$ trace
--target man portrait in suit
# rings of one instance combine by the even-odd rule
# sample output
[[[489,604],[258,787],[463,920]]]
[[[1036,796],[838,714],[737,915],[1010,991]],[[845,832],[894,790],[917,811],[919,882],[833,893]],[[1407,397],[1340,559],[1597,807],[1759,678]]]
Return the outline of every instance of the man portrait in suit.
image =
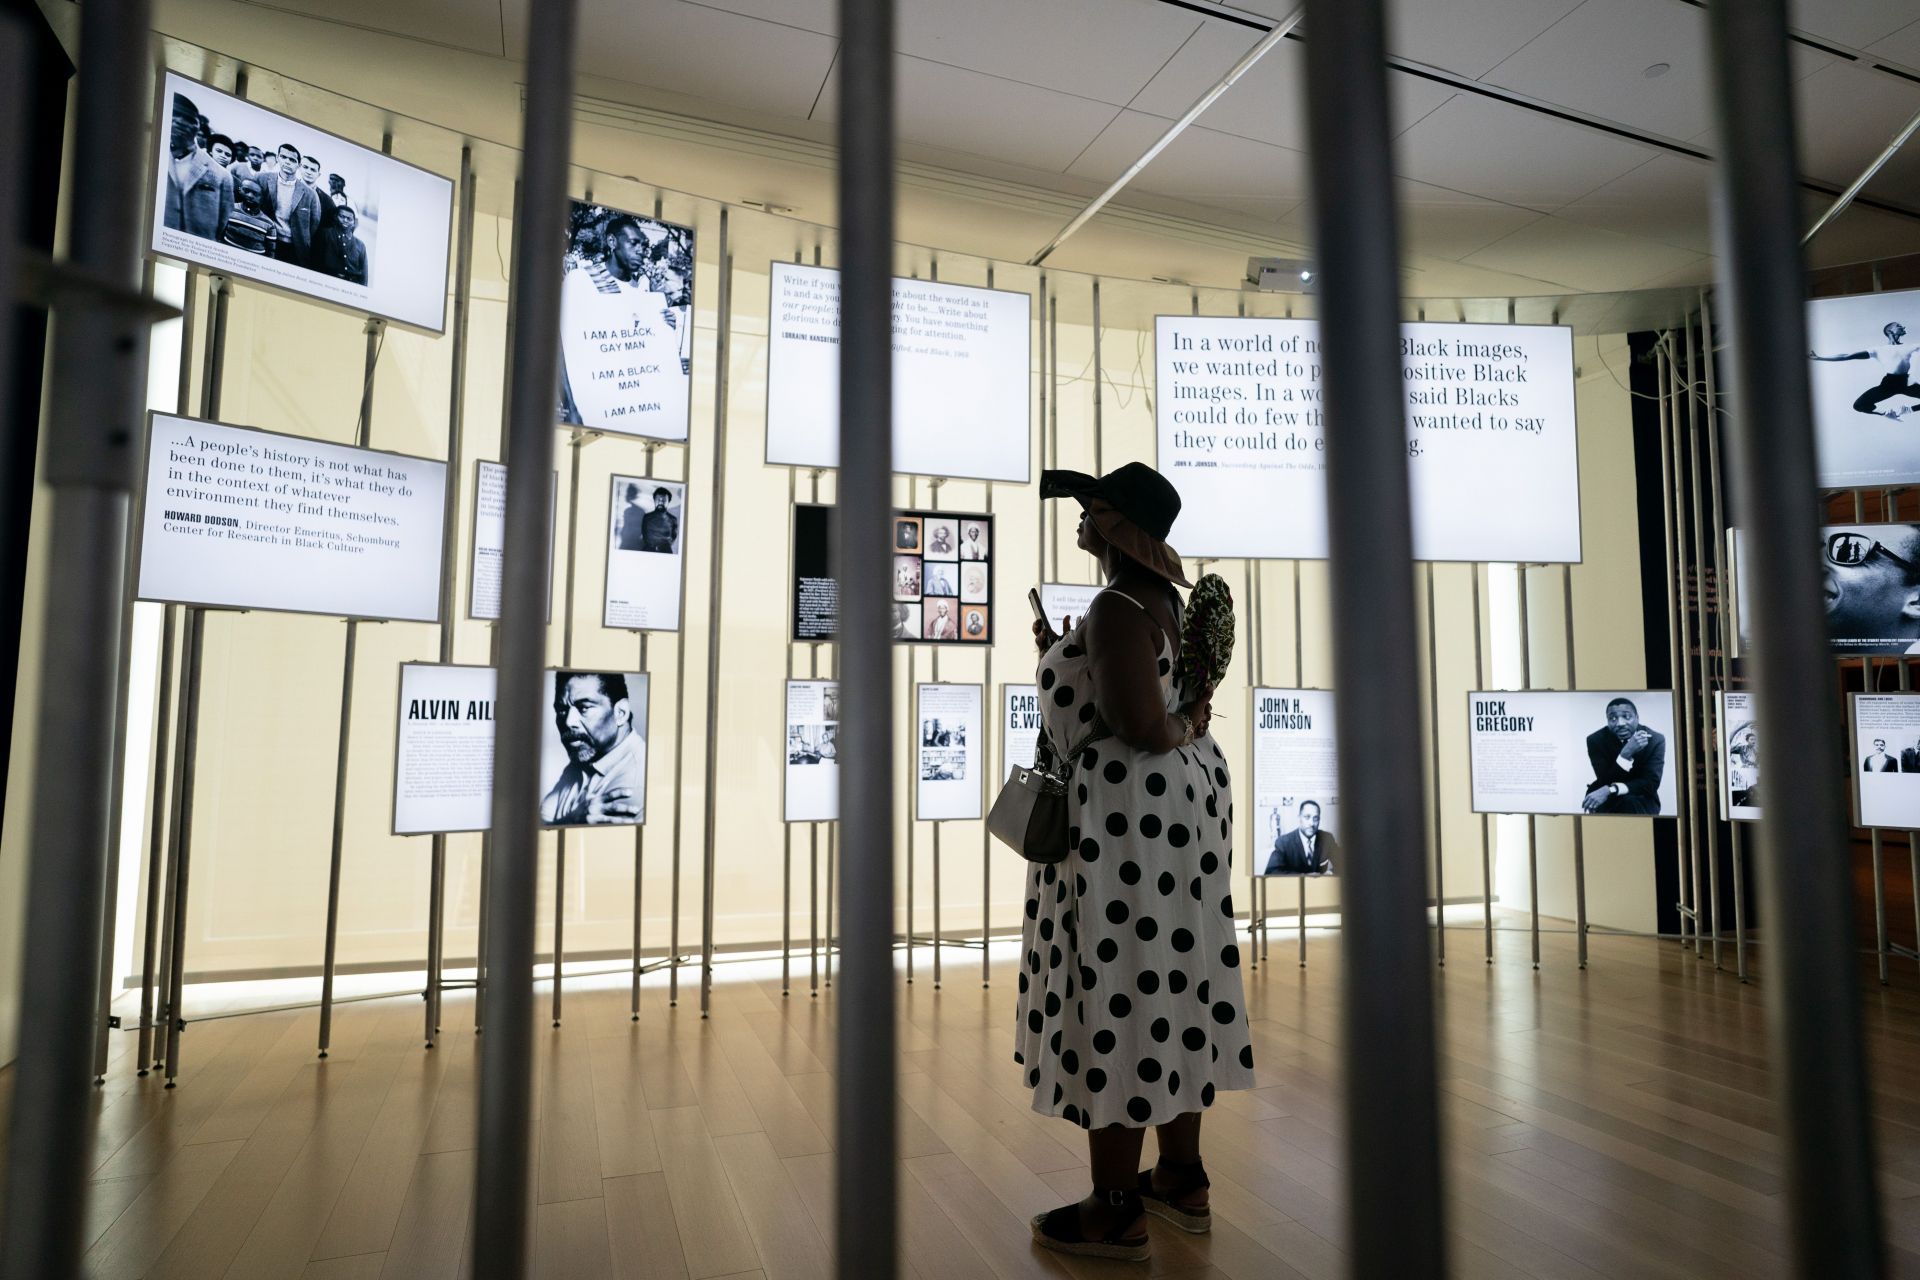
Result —
[[[1873,739],[1874,751],[1863,760],[1863,772],[1891,772],[1900,771],[1900,767],[1892,755],[1887,752],[1885,738]],[[1912,749],[1907,749],[1902,755],[1913,755]]]
[[[1661,734],[1640,724],[1636,706],[1627,698],[1615,698],[1606,705],[1607,725],[1587,736],[1586,745],[1594,776],[1581,805],[1586,814],[1657,816],[1661,811],[1659,791],[1664,772],[1666,741]]]
[[[1915,745],[1900,750],[1898,771],[1908,773],[1920,773],[1920,742]]]
[[[193,101],[177,93],[172,98],[168,159],[165,166],[166,191],[163,222],[166,227],[205,239],[218,239],[229,217],[233,202],[232,176],[200,146],[202,119]]]
[[[1333,833],[1321,830],[1321,806],[1316,800],[1306,799],[1298,805],[1298,825],[1292,830],[1276,836],[1264,875],[1319,875],[1331,872],[1333,858],[1338,854],[1338,846]],[[1280,816],[1276,810],[1275,825],[1279,826]]]
[[[273,249],[276,259],[302,268],[310,266],[313,255],[313,243],[320,219],[319,199],[312,186],[300,179],[299,170],[302,159],[299,149],[290,143],[282,143],[277,150],[277,166],[265,189],[266,205],[275,218],[276,234]]]

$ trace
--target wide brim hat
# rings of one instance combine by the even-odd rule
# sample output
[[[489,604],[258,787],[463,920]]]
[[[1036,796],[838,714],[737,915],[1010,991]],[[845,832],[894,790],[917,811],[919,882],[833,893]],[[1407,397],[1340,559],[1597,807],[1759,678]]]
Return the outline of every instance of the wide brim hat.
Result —
[[[1173,486],[1153,468],[1136,460],[1098,477],[1069,470],[1044,470],[1041,477],[1041,498],[1071,497],[1079,502],[1103,538],[1152,572],[1180,586],[1191,588],[1179,555],[1165,542],[1182,503]]]

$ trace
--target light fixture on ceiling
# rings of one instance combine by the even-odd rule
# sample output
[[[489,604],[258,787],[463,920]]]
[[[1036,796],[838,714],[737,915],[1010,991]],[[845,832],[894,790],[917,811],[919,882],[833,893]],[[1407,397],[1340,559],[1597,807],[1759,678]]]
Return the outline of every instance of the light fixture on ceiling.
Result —
[[[1317,290],[1318,271],[1310,261],[1298,259],[1270,257],[1253,257],[1248,260],[1246,282],[1258,291],[1293,293],[1311,293]]]
[[[1667,74],[1671,69],[1671,64],[1664,62],[1657,62],[1645,68],[1642,75],[1648,79],[1657,79]]]
[[[743,206],[778,215],[790,215],[797,212],[796,207],[750,199],[742,199],[739,203]]]

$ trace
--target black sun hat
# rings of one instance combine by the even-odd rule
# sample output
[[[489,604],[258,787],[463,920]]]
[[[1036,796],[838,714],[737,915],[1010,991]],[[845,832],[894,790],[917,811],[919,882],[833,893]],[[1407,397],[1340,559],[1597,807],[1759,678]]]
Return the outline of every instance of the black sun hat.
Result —
[[[1144,462],[1130,462],[1100,477],[1074,471],[1044,470],[1041,477],[1041,498],[1071,497],[1081,504],[1103,537],[1153,572],[1181,586],[1190,588],[1179,556],[1165,541],[1181,508],[1181,499],[1171,483]]]

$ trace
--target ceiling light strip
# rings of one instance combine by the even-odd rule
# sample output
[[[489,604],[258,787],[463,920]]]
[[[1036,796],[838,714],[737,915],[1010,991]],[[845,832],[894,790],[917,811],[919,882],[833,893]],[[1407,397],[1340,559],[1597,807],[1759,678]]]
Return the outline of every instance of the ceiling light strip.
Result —
[[[1821,230],[1846,209],[1862,189],[1920,129],[1920,112],[1917,112],[1857,178],[1843,191],[1805,234],[1801,242],[1803,246],[1811,241]]]
[[[1223,78],[1207,91],[1151,146],[1110,185],[1078,214],[1027,262],[1029,266],[1038,266],[1062,243],[1090,220],[1215,101],[1227,91],[1272,48],[1291,33],[1304,16],[1305,6],[1301,3],[1282,19],[1245,54]]]

